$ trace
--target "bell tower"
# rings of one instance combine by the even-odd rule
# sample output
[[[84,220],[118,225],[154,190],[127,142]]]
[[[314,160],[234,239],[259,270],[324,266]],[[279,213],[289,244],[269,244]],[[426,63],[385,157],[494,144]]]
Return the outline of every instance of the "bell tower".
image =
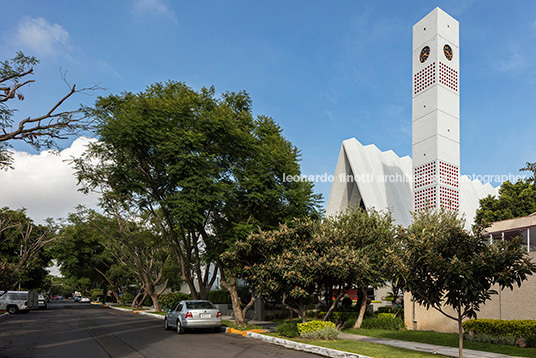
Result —
[[[459,59],[459,22],[439,8],[435,9],[413,26],[413,51],[412,128],[412,156],[414,180],[413,185],[413,210],[417,211],[433,208],[444,208],[459,211],[460,146],[459,141]]]

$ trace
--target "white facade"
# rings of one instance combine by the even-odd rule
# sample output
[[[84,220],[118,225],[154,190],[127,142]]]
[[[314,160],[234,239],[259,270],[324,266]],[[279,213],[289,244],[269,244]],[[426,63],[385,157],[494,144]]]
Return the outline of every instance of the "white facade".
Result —
[[[333,215],[355,205],[380,210],[390,210],[396,222],[406,227],[411,224],[411,211],[432,207],[456,210],[465,215],[467,228],[471,226],[481,198],[491,195],[497,195],[497,189],[488,184],[470,180],[464,176],[460,176],[460,161],[459,50],[459,23],[437,7],[413,27],[412,126],[412,159],[406,156],[401,158],[391,151],[383,152],[373,145],[364,146],[354,138],[345,140],[342,145],[326,209],[326,215]]]
[[[413,27],[413,51],[412,148],[414,183],[413,187],[414,210],[419,211],[428,208],[446,208],[459,211],[459,185],[460,163],[459,122],[459,23],[440,9],[436,8]]]
[[[412,198],[412,184],[411,177],[413,164],[411,158],[407,156],[401,158],[392,151],[381,151],[374,144],[363,146],[355,137],[343,141],[326,209],[326,215],[331,216],[344,211],[349,207],[357,205],[378,210],[391,210],[395,223],[406,227],[411,224]],[[489,195],[498,195],[498,189],[488,184],[483,184],[477,180],[472,181],[466,176],[461,176],[459,180],[460,196],[460,213],[464,213],[466,220],[466,228],[470,229],[479,205],[479,200]]]

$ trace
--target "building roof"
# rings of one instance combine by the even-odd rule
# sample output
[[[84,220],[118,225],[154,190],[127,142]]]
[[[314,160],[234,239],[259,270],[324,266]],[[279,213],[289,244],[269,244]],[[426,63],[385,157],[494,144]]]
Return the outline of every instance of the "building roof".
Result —
[[[326,209],[326,215],[333,215],[355,205],[360,205],[366,208],[374,208],[378,210],[390,210],[396,223],[408,227],[411,223],[411,213],[413,209],[412,184],[412,160],[409,156],[399,157],[392,151],[381,151],[374,145],[363,145],[354,138],[343,141]],[[488,184],[483,184],[477,180],[472,181],[466,176],[460,176],[460,212],[465,214],[467,229],[472,225],[476,211],[479,206],[479,200],[489,195],[498,195],[498,189]]]

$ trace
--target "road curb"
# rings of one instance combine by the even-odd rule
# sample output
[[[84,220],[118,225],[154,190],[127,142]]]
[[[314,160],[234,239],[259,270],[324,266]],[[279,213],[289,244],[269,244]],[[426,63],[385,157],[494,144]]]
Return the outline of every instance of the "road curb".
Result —
[[[9,315],[10,314],[6,312],[2,314],[0,314],[0,320],[2,320],[8,317]]]
[[[147,312],[134,310],[117,307],[115,307],[110,305],[106,306],[112,309],[126,312],[130,312],[130,313],[142,315],[160,319],[164,320],[163,319],[166,317],[158,314],[149,313]]]
[[[253,332],[247,332],[246,337],[261,340],[273,344],[282,346],[286,348],[313,353],[324,356],[328,357],[341,358],[373,358],[368,356],[326,348],[292,341],[275,337],[265,335]]]

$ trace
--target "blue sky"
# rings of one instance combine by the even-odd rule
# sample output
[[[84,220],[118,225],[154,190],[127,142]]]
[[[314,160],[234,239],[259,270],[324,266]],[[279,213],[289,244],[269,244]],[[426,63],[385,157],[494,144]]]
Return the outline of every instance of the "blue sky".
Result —
[[[382,150],[392,150],[400,156],[411,155],[411,80],[412,26],[438,5],[460,22],[461,174],[517,174],[526,161],[536,161],[536,2],[529,0],[512,2],[487,0],[473,1],[263,1],[174,1],[160,0],[104,1],[21,1],[3,3],[3,25],[0,34],[0,60],[12,57],[17,49],[42,60],[35,70],[36,83],[25,91],[26,100],[16,103],[20,116],[40,113],[68,91],[58,72],[67,70],[67,80],[83,88],[98,83],[106,89],[96,95],[142,90],[149,84],[170,79],[184,82],[195,89],[214,85],[217,92],[245,90],[252,96],[254,113],[271,116],[281,125],[285,136],[302,151],[302,172],[307,175],[333,174],[342,141],[355,136],[363,144],[375,144]],[[80,103],[91,105],[95,96],[78,95],[64,108],[73,108]],[[327,200],[331,183],[317,183],[316,188]],[[31,149],[17,144],[14,149],[34,153]],[[64,141],[61,146],[67,149],[72,141]]]

